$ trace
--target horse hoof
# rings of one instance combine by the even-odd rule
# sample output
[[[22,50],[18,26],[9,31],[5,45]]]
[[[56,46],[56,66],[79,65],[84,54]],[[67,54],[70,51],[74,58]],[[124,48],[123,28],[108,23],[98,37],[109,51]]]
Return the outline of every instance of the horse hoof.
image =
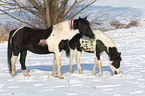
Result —
[[[57,77],[57,75],[55,74],[50,75],[53,77]]]
[[[79,74],[83,74],[82,70],[81,72],[80,70]]]
[[[95,73],[92,73],[92,76],[95,76]]]
[[[101,77],[103,77],[103,75],[101,74],[98,75]]]
[[[68,72],[70,73],[71,74],[72,74],[72,70]]]
[[[62,79],[63,79],[65,78],[61,76],[57,76],[57,78]]]
[[[64,79],[64,77],[57,77],[60,79]]]
[[[27,74],[29,75],[23,75],[26,77],[30,77],[32,75]]]
[[[16,77],[18,75],[14,74],[11,74],[12,77]]]

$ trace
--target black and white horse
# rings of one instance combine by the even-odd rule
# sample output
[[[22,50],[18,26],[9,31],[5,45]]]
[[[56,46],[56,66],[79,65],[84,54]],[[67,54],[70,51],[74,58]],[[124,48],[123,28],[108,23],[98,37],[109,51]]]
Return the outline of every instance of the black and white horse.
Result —
[[[101,63],[100,57],[102,52],[105,51],[109,57],[110,61],[110,67],[114,74],[116,74],[120,73],[120,67],[121,57],[121,53],[118,52],[116,47],[112,40],[107,35],[100,31],[96,30],[94,31],[93,31],[95,35],[95,39],[93,41],[84,39],[82,39],[82,36],[78,34],[73,37],[69,42],[69,45],[71,49],[70,54],[70,73],[72,73],[72,62],[73,58],[74,50],[77,49],[76,58],[77,66],[80,74],[82,74],[83,73],[80,65],[80,60],[81,52],[83,51],[93,53],[95,53],[96,57],[95,58],[95,63],[93,68],[92,75],[95,75],[97,65],[98,63],[99,69],[99,75],[102,76]]]
[[[24,76],[30,76],[26,68],[25,64],[25,60],[27,52],[27,50],[37,54],[45,54],[54,53],[54,61],[52,73],[52,76],[56,76],[56,68],[55,68],[57,65],[57,76],[58,78],[62,78],[61,71],[61,58],[62,50],[65,50],[68,40],[72,39],[72,37],[79,33],[80,34],[86,36],[90,38],[94,38],[94,35],[90,27],[90,23],[85,19],[87,18],[80,18],[78,19],[65,21],[54,25],[46,29],[35,29],[27,27],[25,27],[19,28],[10,32],[8,43],[8,62],[10,73],[12,76],[16,76],[15,67],[15,63],[20,52],[20,58],[21,68],[23,72]]]

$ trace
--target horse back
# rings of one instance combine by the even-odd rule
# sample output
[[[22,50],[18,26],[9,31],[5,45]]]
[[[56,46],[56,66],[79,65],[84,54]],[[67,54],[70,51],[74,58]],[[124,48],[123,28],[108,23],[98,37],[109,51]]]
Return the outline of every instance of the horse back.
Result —
[[[98,30],[95,30],[93,31],[95,35],[95,40],[99,40],[107,47],[115,47],[115,45],[111,38],[106,34]]]

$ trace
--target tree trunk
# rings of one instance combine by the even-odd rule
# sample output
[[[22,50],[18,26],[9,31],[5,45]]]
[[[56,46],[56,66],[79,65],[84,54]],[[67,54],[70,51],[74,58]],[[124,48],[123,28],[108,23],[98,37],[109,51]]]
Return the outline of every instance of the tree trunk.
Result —
[[[46,13],[46,16],[45,14],[46,18],[45,23],[46,28],[50,27],[51,25],[51,21],[50,16],[51,18],[50,13],[50,9],[49,2],[51,2],[51,0],[49,1],[50,0],[45,0],[45,5],[46,11],[45,9]]]

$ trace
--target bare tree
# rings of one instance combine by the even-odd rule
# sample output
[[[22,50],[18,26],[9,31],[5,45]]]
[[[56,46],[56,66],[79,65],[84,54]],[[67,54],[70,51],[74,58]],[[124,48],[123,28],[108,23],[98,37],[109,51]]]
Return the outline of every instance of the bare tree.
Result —
[[[98,0],[0,0],[0,11],[6,14],[14,19],[26,24],[30,26],[35,28],[37,27],[41,28],[45,28],[49,27],[54,24],[58,23],[64,20],[71,19],[72,19],[79,13],[89,6],[96,2]]]

